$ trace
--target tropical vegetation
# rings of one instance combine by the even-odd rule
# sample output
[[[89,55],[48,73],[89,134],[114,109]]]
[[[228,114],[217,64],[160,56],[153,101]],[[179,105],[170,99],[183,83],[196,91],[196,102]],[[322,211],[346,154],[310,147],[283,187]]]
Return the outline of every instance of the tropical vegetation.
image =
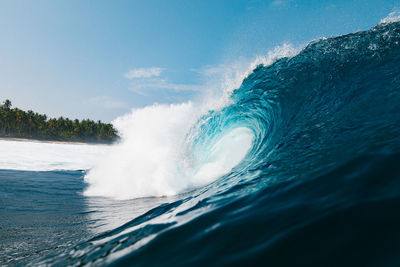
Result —
[[[55,141],[74,141],[85,142],[110,143],[119,138],[117,133],[112,124],[86,119],[80,121],[79,119],[72,120],[62,117],[49,119],[46,115],[36,113],[30,110],[26,112],[26,111],[16,108],[12,108],[11,100],[5,100],[0,107],[0,137],[7,138],[22,138]]]

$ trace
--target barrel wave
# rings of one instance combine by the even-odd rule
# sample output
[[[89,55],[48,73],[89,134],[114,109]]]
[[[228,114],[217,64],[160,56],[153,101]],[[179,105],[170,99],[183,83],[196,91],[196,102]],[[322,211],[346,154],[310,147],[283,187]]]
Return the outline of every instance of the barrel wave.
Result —
[[[135,113],[135,124],[143,120],[154,121],[154,128],[136,132],[132,142],[143,136],[142,146],[158,147],[157,157],[133,150],[129,142],[122,143],[110,162],[118,167],[102,166],[90,171],[85,179],[89,184],[85,194],[115,196],[115,192],[128,192],[121,198],[142,197],[159,204],[120,226],[100,234],[59,255],[40,260],[45,264],[122,264],[177,266],[193,264],[199,265],[266,264],[273,266],[313,265],[326,266],[354,265],[359,266],[380,266],[399,264],[400,237],[398,208],[400,204],[400,22],[390,21],[379,24],[371,29],[333,38],[323,38],[310,43],[296,55],[279,59],[269,65],[260,64],[242,81],[241,86],[231,93],[230,100],[222,108],[200,111],[191,102],[171,107],[155,106]],[[135,162],[146,159],[154,165],[130,169],[133,157]],[[167,140],[161,147],[148,140],[153,134],[156,140]],[[127,157],[132,153],[129,161],[119,160],[118,155]],[[141,177],[136,180],[127,171]],[[152,186],[145,185],[146,178]],[[110,181],[118,184],[113,188]]]

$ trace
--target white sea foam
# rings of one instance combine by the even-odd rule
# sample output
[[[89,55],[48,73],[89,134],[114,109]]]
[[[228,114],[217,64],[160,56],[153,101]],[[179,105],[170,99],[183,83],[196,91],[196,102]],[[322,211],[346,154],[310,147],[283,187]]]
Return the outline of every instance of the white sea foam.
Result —
[[[122,136],[122,142],[112,148],[108,157],[89,172],[84,180],[90,184],[85,194],[93,196],[106,196],[121,199],[149,196],[169,195],[177,193],[184,185],[179,182],[180,177],[177,177],[177,164],[184,159],[180,153],[187,132],[195,119],[195,109],[191,102],[177,105],[156,105],[134,110],[129,114],[117,119],[113,122]]]
[[[381,20],[379,24],[386,24],[395,22],[399,22],[400,20],[400,11],[396,11],[392,12],[385,18]]]
[[[38,142],[0,140],[0,169],[24,170],[35,171],[68,170],[84,170],[92,168],[109,150],[109,146],[76,144],[65,144]]]

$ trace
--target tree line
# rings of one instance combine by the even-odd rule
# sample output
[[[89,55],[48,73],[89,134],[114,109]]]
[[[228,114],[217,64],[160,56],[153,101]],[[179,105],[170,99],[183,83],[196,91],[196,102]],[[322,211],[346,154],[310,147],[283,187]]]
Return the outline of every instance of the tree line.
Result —
[[[0,107],[0,137],[21,138],[58,141],[74,141],[87,142],[110,143],[119,138],[117,133],[112,124],[103,123],[99,121],[96,122],[92,120],[86,119],[79,121],[78,119],[72,120],[62,117],[48,119],[46,115],[36,113],[30,110],[27,112],[17,108],[12,108],[11,100],[5,100]]]

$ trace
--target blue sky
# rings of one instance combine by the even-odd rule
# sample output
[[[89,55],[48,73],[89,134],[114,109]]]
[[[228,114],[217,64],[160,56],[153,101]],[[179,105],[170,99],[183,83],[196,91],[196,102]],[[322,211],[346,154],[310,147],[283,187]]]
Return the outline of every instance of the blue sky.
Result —
[[[202,93],[202,86],[207,80],[206,70],[226,66],[240,59],[248,59],[265,54],[276,46],[286,43],[300,46],[315,38],[332,36],[367,29],[375,25],[392,11],[399,10],[400,0],[279,0],[263,1],[255,0],[243,1],[239,0],[185,1],[160,0],[130,1],[74,0],[70,1],[52,0],[23,1],[3,0],[0,4],[0,100],[10,99],[15,106],[54,116],[62,116],[109,121],[133,108],[141,107],[154,103],[168,103],[181,102],[195,97]]]

